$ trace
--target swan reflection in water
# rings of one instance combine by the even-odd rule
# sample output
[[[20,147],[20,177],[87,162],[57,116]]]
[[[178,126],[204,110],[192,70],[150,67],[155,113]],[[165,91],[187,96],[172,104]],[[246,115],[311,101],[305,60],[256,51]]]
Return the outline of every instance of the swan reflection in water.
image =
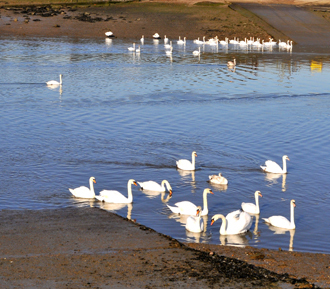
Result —
[[[266,173],[265,176],[265,180],[269,182],[269,186],[270,186],[274,185],[278,183],[278,179],[282,176],[282,191],[285,192],[286,190],[286,180],[287,174],[282,174]]]
[[[149,199],[153,199],[159,196],[159,195],[161,196],[161,200],[163,203],[167,203],[172,197],[173,196],[168,193],[164,192],[160,192],[147,190],[141,190]]]
[[[178,169],[177,170],[181,177],[183,182],[190,182],[191,185],[193,190],[193,193],[195,193],[195,191],[197,188],[195,181],[195,171],[191,171]]]
[[[221,245],[227,246],[244,247],[248,245],[249,243],[249,242],[246,236],[249,235],[250,232],[244,234],[226,235],[220,235],[220,241]]]
[[[199,243],[203,242],[203,240],[207,241],[208,240],[211,238],[211,235],[207,233],[207,231],[208,215],[200,217],[203,219],[203,232],[199,233],[190,232],[184,228],[186,233],[187,239],[186,238],[185,242],[192,242]],[[189,216],[187,215],[185,216],[183,215],[181,216],[186,218],[180,218],[180,223],[183,225],[181,226],[185,226],[186,222],[186,221]],[[183,220],[185,220],[184,224],[183,221]],[[177,213],[176,216],[178,216]]]
[[[131,216],[133,207],[132,203],[127,203],[129,204],[123,203],[116,203],[100,202],[100,208],[104,210],[112,212],[116,212],[126,207],[127,205],[127,219],[131,220]]]
[[[209,182],[212,187],[212,190],[217,191],[226,191],[228,189],[228,185],[214,184]]]
[[[105,44],[111,46],[112,44],[112,39],[110,38],[105,38]]]
[[[286,229],[277,227],[270,225],[268,225],[269,229],[275,233],[273,234],[286,234],[287,231],[289,231],[290,235],[289,247],[289,251],[293,251],[293,241],[295,233],[295,230],[293,229]]]

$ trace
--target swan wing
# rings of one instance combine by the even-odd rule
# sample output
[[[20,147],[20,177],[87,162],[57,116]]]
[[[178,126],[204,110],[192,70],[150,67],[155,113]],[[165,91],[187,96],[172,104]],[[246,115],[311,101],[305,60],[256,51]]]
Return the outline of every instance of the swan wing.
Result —
[[[161,192],[164,191],[164,190],[161,185],[154,181],[148,181],[144,182],[138,182],[138,183],[140,186],[142,190],[146,190],[153,191]]]
[[[252,224],[252,219],[250,215],[247,213],[239,210],[231,213],[227,215],[226,217],[227,221],[227,225],[226,232],[228,235],[245,233],[249,230]],[[228,216],[229,215],[229,218],[227,218]]]
[[[194,168],[192,164],[189,160],[183,159],[180,160],[176,162],[178,168],[184,170],[194,170]]]
[[[256,205],[252,203],[248,203],[242,202],[241,206],[243,211],[244,211],[251,214],[258,214],[260,213]]]
[[[61,84],[57,81],[53,80],[46,82],[47,86],[54,86],[59,85]]]
[[[79,187],[74,189],[70,189],[69,187],[69,190],[75,197],[80,198],[94,198],[95,196],[95,195],[90,189],[85,186],[81,186]]]
[[[272,216],[268,218],[264,218],[265,222],[269,223],[271,225],[276,227],[288,229],[292,229],[293,227],[290,221],[286,218],[282,216]]]
[[[179,212],[177,213],[184,215],[194,215],[196,214],[197,206],[191,202],[189,201],[181,201],[183,202],[179,202],[175,203],[175,206],[178,208]]]
[[[123,194],[118,191],[114,190],[104,190],[100,192],[100,199],[101,197],[102,201],[112,203],[128,203],[128,198],[123,195]],[[99,197],[98,199],[100,200]]]
[[[265,166],[261,166],[261,167],[265,172],[276,173],[282,173],[283,171],[281,167],[275,162],[270,160],[268,160],[265,162]]]
[[[199,233],[203,231],[203,222],[201,218],[200,217],[196,217],[190,216],[187,219],[186,226],[185,226],[188,231],[192,232]]]

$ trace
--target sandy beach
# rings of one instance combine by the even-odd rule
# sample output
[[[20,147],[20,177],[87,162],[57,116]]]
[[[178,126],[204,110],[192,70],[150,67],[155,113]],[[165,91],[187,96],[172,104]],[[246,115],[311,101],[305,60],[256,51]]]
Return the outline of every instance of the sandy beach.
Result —
[[[68,208],[60,210],[21,211],[0,211],[1,249],[0,287],[3,288],[200,288],[330,288],[330,255],[261,249],[199,244],[184,244],[135,222],[96,208]],[[46,5],[15,7],[9,5],[0,7],[0,37],[63,37],[67,39],[88,38],[104,38],[105,31],[112,31],[117,38],[138,39],[143,35],[150,39],[155,32],[177,40],[179,36],[189,39],[218,36],[221,40],[225,37],[275,39],[287,40],[284,31],[279,31],[251,13],[234,5],[221,1],[197,3],[198,2],[172,1],[144,1],[140,2],[82,6]],[[328,21],[330,14],[326,8],[317,8],[315,13]]]

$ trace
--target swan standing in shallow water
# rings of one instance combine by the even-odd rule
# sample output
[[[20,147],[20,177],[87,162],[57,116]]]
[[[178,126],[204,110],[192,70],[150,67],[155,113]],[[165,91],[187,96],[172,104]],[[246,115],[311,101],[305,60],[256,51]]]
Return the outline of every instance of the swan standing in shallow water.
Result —
[[[228,184],[228,180],[225,177],[224,178],[220,172],[218,175],[209,175],[209,182],[213,184],[227,185]]]
[[[239,234],[247,232],[250,228],[252,224],[252,217],[247,213],[243,211],[239,210],[238,210],[228,214],[225,218],[223,214],[219,214],[212,216],[211,225],[215,224],[213,223],[220,218],[222,219],[222,224],[220,228],[220,234],[223,235],[230,235]]]
[[[94,185],[92,184],[97,182],[96,181],[94,177],[90,177],[89,181],[90,187],[90,188],[85,187],[87,186],[81,186],[77,188],[73,189],[69,188],[69,190],[75,197],[80,198],[95,198]]]
[[[126,197],[118,191],[114,190],[103,190],[101,191],[99,196],[94,196],[100,201],[102,201],[110,203],[132,203],[133,201],[132,189],[131,185],[133,184],[137,186],[136,180],[130,179],[127,184],[128,197]]]
[[[269,224],[273,226],[285,229],[295,229],[294,214],[295,200],[291,200],[290,205],[290,221],[286,218],[282,216],[272,216],[268,218],[263,218],[264,221]]]
[[[60,81],[60,82],[53,80],[46,82],[47,86],[55,86],[62,85],[62,74],[59,75]]]
[[[249,203],[242,202],[241,206],[243,210],[244,211],[250,214],[260,214],[259,201],[259,196],[262,197],[262,195],[260,191],[255,191],[255,203],[257,204]]]
[[[185,226],[186,230],[190,231],[191,232],[198,233],[202,232],[204,228],[203,219],[201,219],[201,208],[202,207],[198,206],[195,214],[197,215],[195,216],[189,216],[187,219],[186,225]]]
[[[154,191],[159,192],[165,192],[167,187],[168,192],[169,190],[170,195],[172,195],[172,188],[168,181],[167,180],[163,180],[160,185],[155,181],[137,182],[140,186],[142,190]]]
[[[177,168],[184,170],[195,170],[195,157],[197,157],[197,154],[194,150],[192,153],[192,162],[188,161],[190,160],[183,159],[176,161]]]
[[[274,161],[268,160],[265,162],[265,166],[260,166],[261,168],[264,172],[273,173],[280,173],[284,174],[287,173],[287,167],[286,160],[290,161],[289,157],[286,155],[285,154],[282,158],[283,162],[283,169],[276,163]]]
[[[184,215],[193,215],[195,214],[198,207],[196,205],[189,201],[183,201],[175,203],[175,206],[171,206],[167,205],[170,210],[174,213]],[[201,216],[209,215],[208,214],[208,208],[207,195],[208,193],[213,194],[212,190],[208,188],[205,188],[203,192],[203,211],[202,209]]]

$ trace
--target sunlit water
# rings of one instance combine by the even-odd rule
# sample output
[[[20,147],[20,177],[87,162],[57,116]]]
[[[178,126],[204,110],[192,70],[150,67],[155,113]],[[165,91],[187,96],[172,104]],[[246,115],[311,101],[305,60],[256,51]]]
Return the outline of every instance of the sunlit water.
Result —
[[[193,57],[192,52],[197,46],[190,40],[184,47],[173,42],[173,56],[165,56],[163,44],[146,40],[140,55],[128,52],[127,47],[133,44],[119,39],[70,41],[54,39],[26,39],[2,38],[0,50],[1,159],[0,166],[1,180],[0,209],[39,209],[93,206],[113,211],[182,241],[222,244],[248,245],[258,247],[287,250],[293,246],[293,250],[330,253],[330,233],[328,222],[330,218],[329,165],[330,156],[329,121],[330,102],[329,97],[329,54],[295,46],[292,52],[264,49],[248,49],[232,46],[227,48],[203,46],[201,57]],[[103,189],[115,189],[127,194],[127,181],[132,178],[138,181],[154,180],[160,183],[165,178],[171,183],[174,193],[168,204],[187,199],[202,206],[202,193],[205,187],[211,187],[215,195],[208,195],[209,215],[205,217],[206,229],[203,234],[191,234],[184,229],[184,218],[173,215],[162,200],[162,194],[141,192],[138,187],[133,187],[134,201],[132,205],[115,206],[73,198],[67,188],[87,185],[90,175],[96,178],[96,194]],[[254,222],[249,233],[243,236],[219,237],[220,220],[210,227],[211,216],[220,213],[225,214],[240,208],[241,202],[253,202],[256,189],[262,191],[260,219]],[[295,220],[296,232],[274,232],[261,219],[278,214],[290,218],[290,199],[296,199]],[[261,172],[260,167],[268,158],[281,164],[281,157],[285,154],[289,155],[288,175],[271,176]],[[175,161],[182,158],[190,159],[193,149],[197,152],[197,171],[183,174],[176,169]],[[208,176],[220,172],[230,181],[227,187],[214,187],[207,182]],[[60,72],[63,74],[63,86],[51,90],[44,83],[52,79],[58,80]],[[234,57],[238,60],[235,71],[228,69],[226,63]]]

